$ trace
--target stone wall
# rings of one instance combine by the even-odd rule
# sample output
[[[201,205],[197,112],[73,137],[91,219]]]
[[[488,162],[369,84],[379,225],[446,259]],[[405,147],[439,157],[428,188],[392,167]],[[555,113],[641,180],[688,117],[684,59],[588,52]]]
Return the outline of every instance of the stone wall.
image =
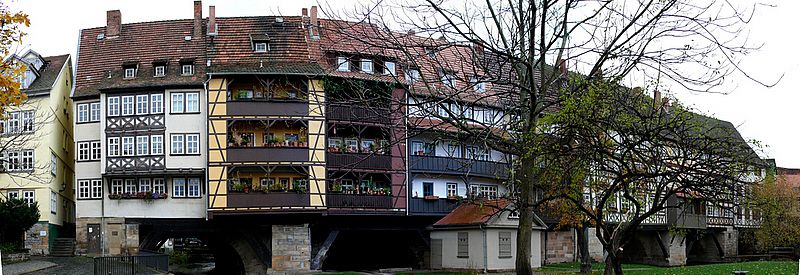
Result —
[[[550,231],[546,232],[545,258],[544,259],[545,264],[561,263],[566,262],[572,262],[576,260],[575,241],[574,237],[575,235],[574,231],[572,229],[564,231]]]
[[[76,222],[76,254],[85,256],[88,252],[88,224],[101,224],[101,229],[102,249],[105,254],[110,255],[133,255],[138,254],[139,240],[139,229],[138,224],[126,224],[124,218],[114,218],[108,217],[103,219],[95,217],[91,218],[78,218]]]
[[[687,259],[687,255],[686,238],[687,237],[668,232],[660,232],[662,238],[669,253],[666,263],[667,266],[679,266],[686,265]]]
[[[49,255],[49,239],[50,237],[49,226],[47,222],[36,222],[25,234],[24,247],[29,250],[31,255]]]
[[[310,230],[307,224],[301,225],[272,225],[272,240],[271,244],[272,250],[272,271],[305,271],[310,270],[311,250]]]
[[[597,262],[604,262],[605,257],[602,245],[596,235],[596,228],[590,228],[586,231],[588,231],[589,247],[589,254],[592,259]]]

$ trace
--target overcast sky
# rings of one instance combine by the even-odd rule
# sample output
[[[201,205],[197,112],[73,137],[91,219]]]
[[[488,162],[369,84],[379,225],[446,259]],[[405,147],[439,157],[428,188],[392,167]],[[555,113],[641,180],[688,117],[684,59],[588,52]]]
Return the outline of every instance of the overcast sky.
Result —
[[[795,91],[800,85],[800,53],[797,49],[796,37],[789,22],[793,22],[800,10],[800,1],[780,1],[777,7],[760,6],[748,27],[751,32],[740,34],[750,36],[751,41],[764,43],[762,49],[744,58],[741,65],[751,76],[766,82],[773,82],[783,75],[783,79],[775,87],[765,88],[739,75],[728,79],[733,86],[729,95],[711,94],[694,94],[680,91],[678,87],[672,87],[672,91],[681,101],[717,118],[733,122],[746,139],[755,139],[766,145],[766,156],[776,159],[778,166],[800,168],[800,141],[795,140],[800,132],[800,124],[796,128],[794,118],[800,118],[800,95]],[[121,9],[123,23],[191,18],[193,13],[193,0],[92,1],[88,0],[56,1],[17,1],[9,3],[12,7],[28,13],[32,23],[25,41],[26,45],[44,55],[57,55],[67,53],[75,55],[79,29],[104,26],[106,22],[106,10]],[[258,0],[204,0],[203,16],[207,16],[209,5],[215,5],[217,16],[288,15],[299,15],[302,8],[317,4],[317,0],[270,1]],[[338,9],[348,9],[357,3],[353,0],[338,0],[329,2],[332,7]]]

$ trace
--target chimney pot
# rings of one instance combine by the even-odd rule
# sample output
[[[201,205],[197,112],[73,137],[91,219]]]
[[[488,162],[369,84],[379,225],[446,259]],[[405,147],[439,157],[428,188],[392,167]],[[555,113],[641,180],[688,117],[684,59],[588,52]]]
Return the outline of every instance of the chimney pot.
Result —
[[[213,6],[209,6],[208,28],[208,34],[211,35],[216,35],[217,33],[217,27],[215,15],[215,6],[211,5]]]
[[[119,36],[121,32],[121,14],[120,10],[111,10],[107,12],[107,20],[106,33],[106,37],[111,38]]]
[[[202,36],[202,2],[200,1],[194,1],[193,32],[193,36],[194,38],[198,38]]]
[[[308,8],[302,8],[302,16],[304,17],[308,17]]]
[[[317,8],[317,6],[312,6],[310,12],[310,22],[311,26],[310,31],[310,35],[313,37],[318,36],[317,29],[318,25],[317,18],[318,13]]]

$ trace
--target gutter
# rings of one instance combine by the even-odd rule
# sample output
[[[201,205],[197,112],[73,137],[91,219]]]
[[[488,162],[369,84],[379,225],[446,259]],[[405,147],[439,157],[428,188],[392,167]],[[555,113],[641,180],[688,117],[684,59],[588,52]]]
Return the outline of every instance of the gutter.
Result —
[[[478,227],[482,230],[483,234],[483,256],[484,264],[483,273],[488,273],[488,262],[489,254],[488,256],[487,232],[487,228],[483,225],[485,224],[482,224]]]

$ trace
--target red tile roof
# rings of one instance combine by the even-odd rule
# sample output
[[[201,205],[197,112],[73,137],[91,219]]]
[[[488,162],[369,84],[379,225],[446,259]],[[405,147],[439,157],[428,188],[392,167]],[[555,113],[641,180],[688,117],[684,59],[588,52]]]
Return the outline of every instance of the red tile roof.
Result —
[[[463,203],[452,211],[447,215],[435,223],[434,226],[453,226],[476,225],[485,224],[495,215],[499,213],[509,205],[510,201],[503,199],[499,199],[495,200],[488,200],[481,203]]]
[[[783,168],[777,167],[777,173],[780,178],[778,179],[782,181],[790,187],[796,188],[800,188],[800,169],[792,168]]]

